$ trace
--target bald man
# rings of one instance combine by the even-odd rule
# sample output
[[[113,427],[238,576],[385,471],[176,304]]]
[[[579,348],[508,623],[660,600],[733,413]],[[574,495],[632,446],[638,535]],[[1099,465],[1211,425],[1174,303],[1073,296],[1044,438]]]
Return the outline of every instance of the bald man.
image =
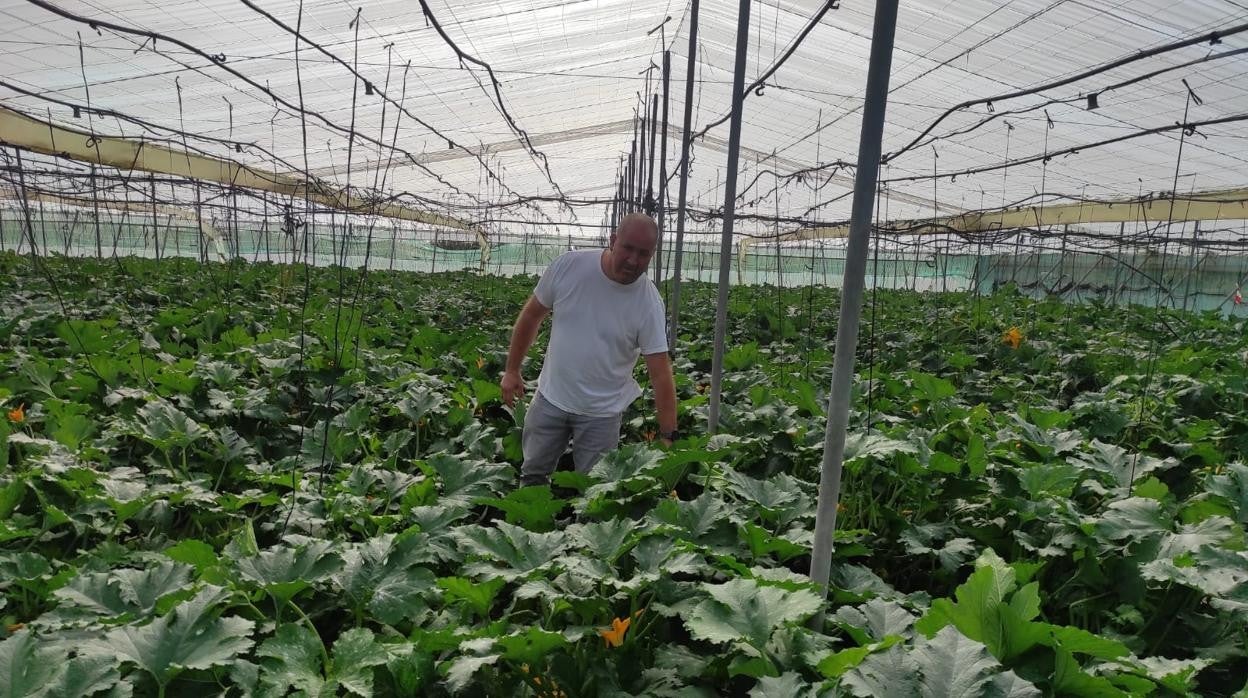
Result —
[[[666,339],[664,306],[657,290],[645,273],[658,243],[656,221],[641,212],[626,215],[604,250],[580,250],[565,252],[548,267],[521,312],[513,328],[505,371],[500,383],[505,404],[511,406],[525,394],[521,366],[545,317],[553,311],[552,329],[536,392],[526,413],[522,434],[523,459],[521,486],[545,484],[571,441],[575,470],[587,474],[604,453],[618,446],[623,411],[643,392],[632,376],[639,356],[643,356],[653,389],[661,442],[668,446],[677,437],[675,387]]]

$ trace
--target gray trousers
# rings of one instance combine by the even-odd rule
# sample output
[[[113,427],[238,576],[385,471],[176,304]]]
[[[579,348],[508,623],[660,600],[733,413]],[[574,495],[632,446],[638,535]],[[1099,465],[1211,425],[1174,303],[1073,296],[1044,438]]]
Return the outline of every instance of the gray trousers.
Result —
[[[523,465],[521,471],[521,486],[548,484],[550,476],[555,470],[560,457],[564,454],[571,439],[574,465],[577,472],[588,473],[604,453],[615,448],[619,443],[622,414],[605,417],[590,417],[563,411],[546,400],[539,392],[535,395],[526,412],[522,434]]]

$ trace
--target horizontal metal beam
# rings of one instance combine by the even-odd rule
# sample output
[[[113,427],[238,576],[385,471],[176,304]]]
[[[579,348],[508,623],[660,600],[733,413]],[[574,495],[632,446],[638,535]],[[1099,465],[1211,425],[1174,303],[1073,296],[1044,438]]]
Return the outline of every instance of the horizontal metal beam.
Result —
[[[474,232],[484,253],[488,256],[488,241],[476,227],[456,218],[389,203],[368,201],[340,187],[315,179],[307,180],[292,175],[267,172],[230,160],[176,149],[140,139],[95,134],[68,128],[0,106],[0,143],[39,153],[107,166],[127,171],[143,171],[270,192],[306,200],[345,212],[418,222],[441,227]]]
[[[401,169],[412,166],[451,161],[525,149],[525,145],[518,137],[493,143],[429,151],[417,154],[413,159],[397,163],[387,159],[371,160],[353,164],[351,170],[352,174],[371,172],[383,168]],[[633,119],[624,120],[553,132],[531,135],[530,140],[534,147],[549,145],[632,131]],[[346,173],[333,166],[310,170],[314,176],[335,176]]]
[[[164,214],[169,217],[195,222],[197,218],[194,212],[183,208],[161,204],[154,205],[137,201],[123,201],[108,199],[93,200],[88,198],[43,192],[34,192],[28,191],[25,200],[32,202],[41,202],[66,206],[89,208],[96,207],[109,211],[149,215],[155,212]],[[0,200],[20,201],[23,197],[15,187],[0,187]]]
[[[1153,221],[1248,220],[1248,188],[1236,189],[1193,193],[1174,197],[1158,197],[1141,200],[1137,198],[1063,204],[1025,206],[982,212],[970,212],[953,216],[887,222],[890,228],[905,228],[897,234],[926,234],[956,232],[971,233],[1015,228]],[[835,239],[847,237],[849,226],[845,224],[797,230],[778,237],[779,242],[821,239]]]

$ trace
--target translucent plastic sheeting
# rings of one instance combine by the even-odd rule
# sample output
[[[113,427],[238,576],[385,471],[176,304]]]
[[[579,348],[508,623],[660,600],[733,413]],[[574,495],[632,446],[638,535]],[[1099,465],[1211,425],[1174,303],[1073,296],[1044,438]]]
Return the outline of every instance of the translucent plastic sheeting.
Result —
[[[579,226],[603,223],[622,159],[628,155],[641,99],[658,92],[663,41],[673,52],[667,173],[676,173],[689,10],[684,4],[613,0],[429,1],[430,11],[461,50],[493,66],[499,94],[484,68],[460,60],[411,0],[358,3],[312,0],[255,5],[229,0],[159,3],[149,0],[52,3],[71,15],[165,35],[202,50],[207,58],[168,41],[89,25],[27,1],[1,0],[0,104],[102,134],[136,136],[150,130],[135,123],[71,107],[89,104],[227,143],[187,140],[191,145],[276,171],[312,172],[338,184],[416,194],[452,215],[478,220],[524,220],[559,234],[598,235]],[[1248,150],[1240,121],[1173,130],[983,174],[920,179],[1069,149],[1183,121],[1203,123],[1248,114],[1246,33],[1163,54],[1039,94],[972,107],[947,117],[922,143],[883,166],[881,208],[894,220],[1013,205],[1041,191],[1090,198],[1125,197],[1151,192],[1231,189],[1248,185]],[[1034,86],[1168,42],[1209,35],[1248,20],[1248,7],[1223,0],[1092,2],[1075,0],[914,0],[901,6],[884,144],[885,154],[904,147],[950,106]],[[788,230],[847,220],[852,171],[833,163],[854,161],[871,27],[871,3],[842,0],[745,107],[738,231],[746,235],[773,232],[777,216]],[[727,114],[736,16],[734,3],[702,3],[693,121],[698,128]],[[753,8],[747,80],[765,73],[822,5],[768,0]],[[694,143],[690,207],[705,214],[720,205],[726,123]],[[689,223],[694,232],[713,232],[716,220],[703,214]],[[295,27],[341,63],[306,42],[296,48]],[[1105,88],[1156,71],[1156,76],[1110,91]],[[494,207],[529,197],[541,200],[503,210]],[[827,166],[798,178],[775,178],[820,165]],[[494,234],[515,224],[493,222]]]

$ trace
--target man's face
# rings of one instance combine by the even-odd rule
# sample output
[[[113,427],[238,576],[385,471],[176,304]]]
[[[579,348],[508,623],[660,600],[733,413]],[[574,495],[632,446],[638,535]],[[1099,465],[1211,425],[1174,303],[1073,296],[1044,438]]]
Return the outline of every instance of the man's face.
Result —
[[[617,234],[613,234],[610,239],[610,256],[611,276],[617,282],[627,284],[634,282],[645,272],[655,251],[657,240],[655,233],[645,225],[626,225]]]

